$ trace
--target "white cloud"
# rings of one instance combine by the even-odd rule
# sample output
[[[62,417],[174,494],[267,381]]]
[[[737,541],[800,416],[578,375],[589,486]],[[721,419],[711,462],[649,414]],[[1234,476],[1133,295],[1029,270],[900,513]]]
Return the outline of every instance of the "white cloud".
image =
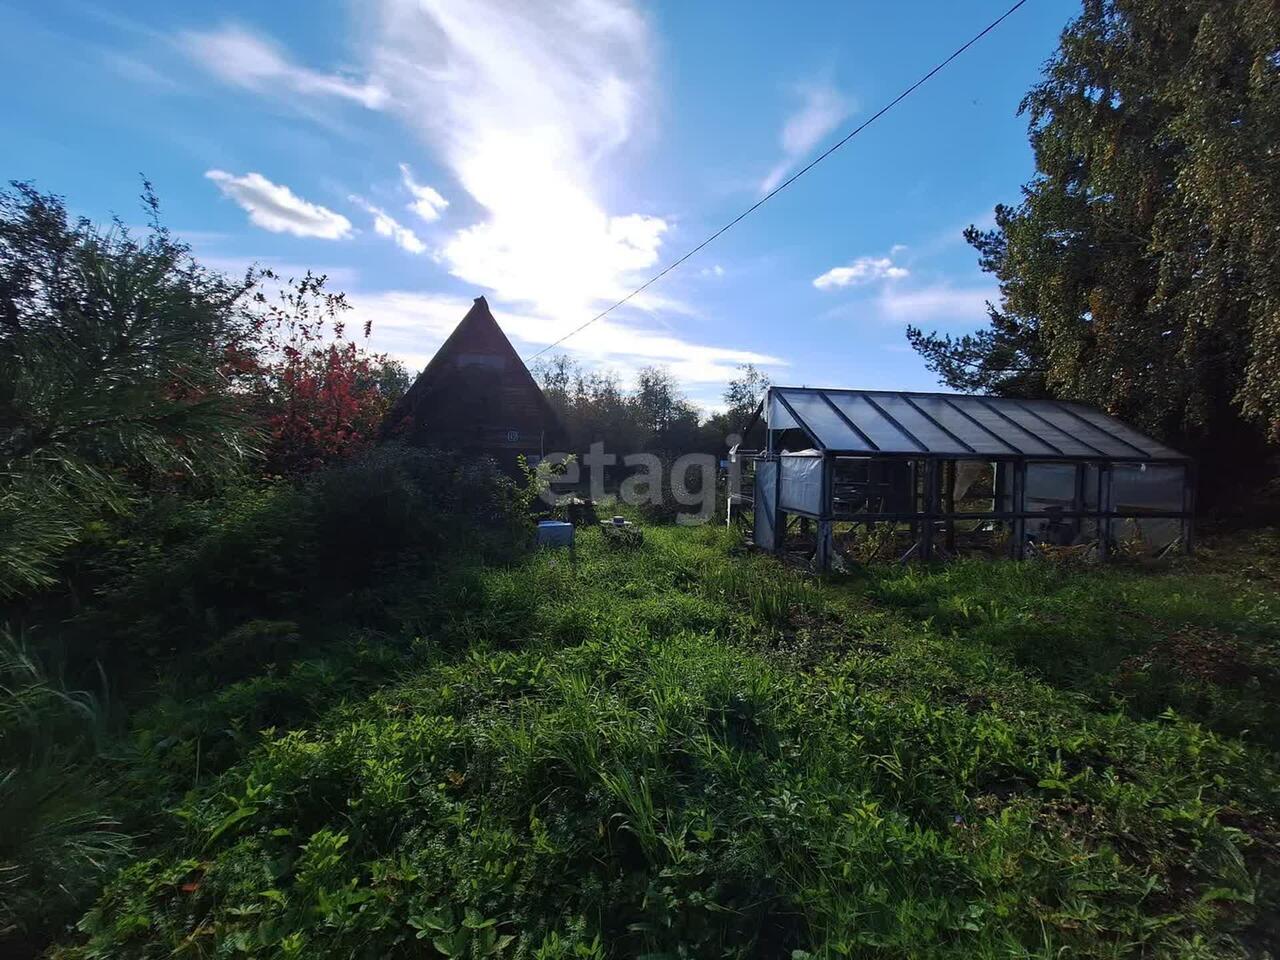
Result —
[[[248,212],[251,222],[272,232],[288,232],[297,236],[330,239],[342,239],[351,235],[351,222],[345,217],[322,206],[308,202],[295,194],[286,186],[271,182],[259,173],[251,172],[243,176],[236,176],[221,170],[214,169],[206,172],[205,176],[216,184],[219,190]]]
[[[387,92],[377,84],[352,78],[339,73],[323,73],[295,63],[273,42],[236,25],[228,25],[205,32],[189,31],[180,35],[179,44],[209,71],[227,83],[270,95],[291,94],[331,97],[352,101],[370,109],[379,109],[387,105]]]
[[[827,290],[861,285],[880,280],[895,280],[905,278],[909,273],[908,269],[894,264],[891,257],[874,257],[864,256],[856,259],[847,265],[833,268],[813,279],[813,286],[821,290]]]
[[[803,101],[799,108],[787,118],[780,133],[780,142],[784,155],[759,185],[761,195],[770,192],[782,182],[796,164],[816,146],[849,115],[852,106],[838,91],[827,85],[807,85],[796,88]]]
[[[877,301],[883,318],[893,322],[912,323],[930,322],[954,326],[977,325],[984,323],[988,319],[987,302],[998,302],[999,296],[998,288],[991,286],[957,288],[946,283],[905,291],[896,285],[886,286]]]
[[[275,46],[241,31],[201,36],[205,52],[219,39],[239,68],[209,67],[230,80],[270,95],[278,83],[294,94],[293,106],[304,112],[318,99],[339,96],[393,112],[424,144],[481,212],[479,219],[450,232],[431,253],[454,276],[488,294],[502,323],[526,344],[547,345],[639,285],[657,265],[670,224],[641,203],[620,202],[622,183],[608,179],[619,167],[617,155],[651,120],[656,56],[648,25],[629,0],[568,0],[558,5],[486,0],[455,4],[439,0],[379,0],[369,7],[362,57],[369,67],[363,80],[300,68]],[[660,327],[662,314],[696,313],[666,292],[648,291],[564,344],[569,351],[625,369],[628,363],[667,363],[676,375],[691,382],[724,382],[740,362],[778,365],[780,360],[753,352],[694,343],[643,324]],[[373,324],[398,337],[394,352],[412,362],[425,359],[466,311],[471,301],[410,292],[350,293],[353,303],[378,312]],[[446,204],[439,192],[416,182],[407,166],[401,170],[416,213],[433,223]]]
[[[700,271],[700,276],[707,277],[721,278],[725,275],[725,270],[721,264],[715,264],[705,268]]]
[[[170,75],[141,57],[127,55],[117,50],[102,50],[101,55],[104,63],[108,68],[129,81],[163,91],[172,91],[181,89],[181,85]]]
[[[646,363],[666,365],[682,383],[723,383],[736,374],[738,364],[749,363],[771,367],[785,366],[785,360],[766,354],[690,343],[659,331],[639,329],[607,318],[591,326],[557,350],[572,353],[594,365],[615,368],[627,376]],[[471,301],[463,297],[406,291],[349,292],[355,318],[372,321],[371,348],[397,356],[413,369],[421,369],[470,308]],[[552,342],[558,334],[541,315],[497,308],[494,313],[504,331],[529,353]]]
[[[403,185],[415,199],[407,207],[427,222],[436,222],[450,203],[437,191],[428,185],[419,184],[414,178],[408,164],[401,163],[400,167]]]
[[[411,229],[402,225],[382,209],[369,203],[359,196],[353,195],[348,199],[374,217],[374,229],[379,235],[391,238],[400,247],[411,254],[423,254],[426,250],[426,244],[421,241]]]
[[[600,171],[604,161],[632,137],[649,84],[654,58],[648,24],[623,0],[580,0],[559,4],[522,4],[490,0],[451,5],[433,0],[382,0],[372,57],[375,73],[406,121],[442,159],[458,183],[485,212],[482,220],[455,232],[441,247],[442,261],[454,276],[494,293],[498,300],[534,311],[560,330],[596,313],[604,303],[621,298],[657,262],[667,223],[663,218],[646,213],[608,210],[601,196]]]

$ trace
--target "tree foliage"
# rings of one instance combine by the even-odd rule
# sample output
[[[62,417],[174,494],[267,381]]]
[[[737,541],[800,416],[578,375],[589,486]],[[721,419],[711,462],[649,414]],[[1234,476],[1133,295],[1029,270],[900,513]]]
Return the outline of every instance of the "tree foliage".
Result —
[[[147,185],[143,198],[150,224],[140,238],[118,221],[105,229],[68,215],[64,199],[18,182],[0,195],[0,598],[51,585],[55,563],[92,525],[150,493],[185,488],[203,491],[245,470],[294,475],[349,458],[371,445],[382,414],[409,382],[404,367],[345,334],[346,298],[325,288],[325,278],[310,275],[280,284],[270,271],[252,270],[236,281],[207,270],[160,224],[157,201]]]
[[[723,395],[725,406],[724,423],[727,432],[740,432],[745,429],[763,398],[770,384],[770,377],[750,363],[739,366],[740,375],[728,383]]]
[[[724,410],[704,417],[698,407],[689,401],[668,369],[651,366],[639,369],[633,390],[624,389],[616,372],[585,369],[562,353],[534,366],[532,371],[565,426],[573,452],[585,452],[593,442],[603,442],[607,450],[616,453],[651,452],[671,460],[689,452],[724,453],[727,437],[744,429],[770,383],[767,375],[749,363],[741,366],[723,390]]]
[[[617,372],[586,370],[562,353],[536,365],[533,372],[565,427],[572,452],[585,452],[594,442],[602,442],[607,450],[619,454],[650,452],[669,457],[696,450],[713,450],[717,441],[703,428],[698,408],[687,399],[668,370],[652,366],[638,370],[634,390],[624,390]]]
[[[381,354],[370,353],[362,343],[348,336],[344,315],[351,309],[344,294],[326,289],[327,277],[307,273],[303,278],[287,282],[272,299],[260,289],[254,299],[262,307],[255,320],[260,341],[254,356],[267,435],[266,469],[275,474],[296,475],[348,458],[370,447],[389,405],[407,388],[408,376],[403,365]],[[372,325],[367,320],[362,327],[363,339],[368,339]],[[268,272],[263,278],[269,282],[277,279]]]
[[[143,199],[153,219],[144,237],[138,239],[118,220],[107,230],[68,216],[64,200],[20,183],[0,194],[0,596],[49,582],[50,565],[90,519],[125,505],[132,489],[208,477],[235,467],[248,453],[249,424],[242,398],[230,387],[235,360],[254,326],[241,308],[246,286],[199,268],[185,247],[158,224],[156,200],[148,188]]]
[[[1085,0],[1081,16],[1067,27],[1042,79],[1023,101],[1038,170],[1016,207],[997,207],[994,230],[967,230],[983,268],[1000,279],[1001,299],[986,329],[958,338],[909,330],[911,343],[951,387],[1015,395],[1051,395],[1088,401],[1203,454],[1251,436],[1280,438],[1280,136],[1280,7],[1269,0]]]

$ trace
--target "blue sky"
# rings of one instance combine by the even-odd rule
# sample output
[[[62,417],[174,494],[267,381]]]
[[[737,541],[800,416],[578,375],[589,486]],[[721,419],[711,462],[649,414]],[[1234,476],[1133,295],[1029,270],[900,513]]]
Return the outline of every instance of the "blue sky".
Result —
[[[105,4],[0,0],[0,75],[6,87],[3,176],[64,194],[77,214],[138,222],[139,173],[154,181],[166,221],[210,265],[238,272],[255,261],[283,272],[325,271],[373,326],[372,345],[420,369],[478,293],[485,295],[522,356],[543,348],[684,252],[877,108],[1008,6],[1008,0],[767,4],[569,0],[559,3],[423,0]],[[904,342],[907,322],[957,333],[979,325],[994,289],[960,235],[966,224],[988,222],[995,203],[1014,201],[1033,168],[1024,121],[1015,112],[1078,2],[1032,0],[989,37],[849,145],[643,295],[558,348],[629,378],[641,364],[666,364],[696,401],[712,407],[739,362],[756,362],[778,383],[932,389],[935,381]]]

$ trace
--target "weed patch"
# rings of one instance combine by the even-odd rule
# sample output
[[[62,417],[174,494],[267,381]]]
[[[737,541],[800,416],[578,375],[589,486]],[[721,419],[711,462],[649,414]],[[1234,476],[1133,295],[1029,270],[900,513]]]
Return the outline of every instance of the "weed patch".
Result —
[[[1227,597],[1212,628],[1194,576],[965,564],[820,582],[741,553],[723,531],[650,527],[642,541],[621,550],[598,531],[582,530],[577,557],[543,552],[512,566],[448,575],[421,599],[397,601],[423,631],[412,643],[372,638],[234,682],[201,701],[183,726],[163,703],[140,727],[175,729],[165,766],[187,769],[193,742],[204,743],[206,774],[175,798],[177,817],[156,831],[150,855],[118,874],[59,955],[70,958],[240,951],[257,956],[933,956],[1056,955],[1163,956],[1273,949],[1277,900],[1277,779],[1273,756],[1209,702],[1170,698],[1180,682],[1245,692],[1266,667],[1269,621],[1253,599]],[[1160,588],[1183,596],[1158,622],[1178,627],[1142,648],[1133,625],[1148,621]],[[260,624],[242,636],[288,637],[283,624]],[[1069,635],[1069,656],[1033,663]],[[218,728],[241,729],[216,748]]]

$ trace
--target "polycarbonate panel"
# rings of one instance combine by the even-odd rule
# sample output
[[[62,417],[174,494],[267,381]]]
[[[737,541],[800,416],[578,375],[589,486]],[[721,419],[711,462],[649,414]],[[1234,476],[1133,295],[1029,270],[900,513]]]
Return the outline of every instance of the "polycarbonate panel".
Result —
[[[1146,452],[1125,442],[1113,433],[1105,432],[1097,426],[1073,415],[1071,411],[1058,404],[1042,401],[1022,401],[1022,405],[1045,419],[1065,433],[1095,449],[1108,458],[1119,458],[1136,456],[1146,456]]]
[[[1181,512],[1184,508],[1184,492],[1185,468],[1180,465],[1118,463],[1112,467],[1112,510],[1117,513],[1134,512]]]
[[[922,410],[970,446],[977,453],[1007,455],[1018,452],[1009,444],[1001,441],[1002,431],[998,431],[994,436],[966,417],[945,398],[934,396],[915,396],[911,399]]]
[[[1148,456],[1158,458],[1184,458],[1181,453],[1148,437],[1121,421],[1090,407],[1072,403],[1061,403],[1060,406],[1070,410],[1083,419],[1110,433],[1134,447],[1144,451]]]
[[[1054,509],[1069,510],[1073,508],[1076,491],[1077,464],[1071,463],[1044,463],[1032,462],[1027,465],[1025,502],[1027,511],[1044,512]]]
[[[822,485],[824,460],[820,457],[784,456],[779,461],[781,472],[779,502],[782,509],[822,515]]]
[[[787,390],[784,396],[808,430],[827,450],[864,452],[872,448],[832,409],[818,392],[804,392]]]
[[[1046,444],[1012,424],[976,397],[959,396],[948,399],[971,416],[983,426],[1005,440],[1022,455],[1054,455],[1055,451]]]
[[[903,433],[870,404],[862,394],[844,393],[828,393],[832,402],[875,443],[880,452],[889,453],[911,453],[919,451]]]
[[[1000,405],[1000,411],[1026,431],[1045,443],[1057,449],[1060,454],[1073,457],[1102,456],[1101,452],[1039,418],[1016,402],[1005,402]]]
[[[921,455],[962,458],[1004,458],[1018,456],[1037,459],[1067,458],[1097,461],[1136,461],[1150,459],[1187,459],[1178,452],[1089,407],[1054,401],[885,391],[823,390],[804,388],[772,388],[768,417],[772,429],[803,428],[829,452],[856,454],[870,452],[901,456]],[[788,413],[779,400],[785,396],[795,413]]]
[[[769,430],[782,430],[798,428],[798,424],[783,404],[771,393],[766,419]]]
[[[1152,555],[1164,549],[1182,537],[1184,531],[1182,519],[1143,518],[1133,519],[1113,520],[1111,528],[1112,538],[1128,551]]]
[[[1097,510],[1101,508],[1101,497],[1103,493],[1100,486],[1100,472],[1097,464],[1089,463],[1084,465],[1085,474],[1083,507],[1088,510]]]
[[[902,395],[875,393],[868,393],[867,396],[872,399],[900,424],[922,443],[928,451],[943,454],[967,455],[971,452],[960,444],[937,424],[925,416]]]

